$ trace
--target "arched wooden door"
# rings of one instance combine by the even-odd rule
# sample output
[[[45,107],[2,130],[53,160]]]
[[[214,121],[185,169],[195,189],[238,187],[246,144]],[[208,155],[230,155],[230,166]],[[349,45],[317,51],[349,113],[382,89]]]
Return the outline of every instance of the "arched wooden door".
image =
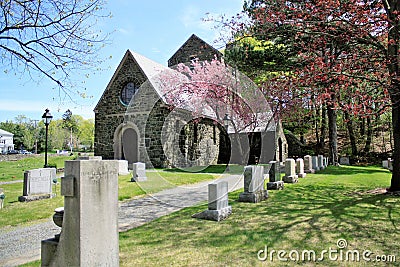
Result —
[[[133,129],[132,128],[128,128],[123,132],[122,137],[122,152],[124,159],[128,161],[129,164],[131,164],[139,161],[138,148],[138,136],[137,132]]]

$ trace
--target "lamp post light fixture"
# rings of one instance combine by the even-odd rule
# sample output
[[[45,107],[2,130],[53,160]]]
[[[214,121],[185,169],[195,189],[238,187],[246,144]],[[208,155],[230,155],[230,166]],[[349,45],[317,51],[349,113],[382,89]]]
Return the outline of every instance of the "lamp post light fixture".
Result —
[[[48,142],[48,127],[53,117],[49,111],[49,109],[46,109],[44,115],[43,113],[42,118],[46,128],[45,137],[45,163],[44,167],[46,168],[48,167],[47,160]]]
[[[224,117],[223,118],[223,123],[225,127],[227,133],[228,133],[229,125],[229,124],[231,120],[228,114],[226,113]]]

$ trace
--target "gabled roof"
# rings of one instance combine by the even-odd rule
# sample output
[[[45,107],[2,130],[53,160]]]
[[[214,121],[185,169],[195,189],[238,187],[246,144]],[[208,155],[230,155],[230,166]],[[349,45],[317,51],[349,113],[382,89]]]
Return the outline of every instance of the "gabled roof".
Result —
[[[184,48],[188,46],[197,41],[198,42],[202,43],[201,47],[197,47],[197,52],[201,54],[201,50],[209,49],[213,51],[215,55],[220,56],[222,56],[222,53],[194,34],[192,34],[179,48],[170,58],[168,61],[168,66],[176,65],[174,64],[176,63],[171,62],[176,56],[184,50]],[[177,62],[180,63],[186,63],[184,62]],[[199,58],[201,59],[199,60],[205,60],[203,59]],[[210,60],[212,59],[208,59],[206,60]]]
[[[0,136],[12,136],[15,135],[7,131],[0,129]]]

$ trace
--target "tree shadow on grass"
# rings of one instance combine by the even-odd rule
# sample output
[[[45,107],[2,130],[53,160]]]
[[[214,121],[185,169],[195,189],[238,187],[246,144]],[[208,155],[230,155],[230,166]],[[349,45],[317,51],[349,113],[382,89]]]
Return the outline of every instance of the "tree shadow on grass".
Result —
[[[323,170],[316,172],[318,174],[339,175],[346,175],[363,174],[384,173],[390,173],[390,171],[382,168],[381,170],[379,167],[371,167],[351,166],[329,166]]]

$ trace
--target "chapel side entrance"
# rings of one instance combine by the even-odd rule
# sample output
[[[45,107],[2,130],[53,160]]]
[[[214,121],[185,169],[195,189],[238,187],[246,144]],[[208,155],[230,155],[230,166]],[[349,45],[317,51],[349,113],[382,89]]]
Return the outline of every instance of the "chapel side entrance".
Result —
[[[139,161],[139,140],[138,131],[134,127],[127,125],[121,126],[116,129],[114,136],[114,159],[120,159],[127,160],[130,167],[133,165],[131,164]]]

